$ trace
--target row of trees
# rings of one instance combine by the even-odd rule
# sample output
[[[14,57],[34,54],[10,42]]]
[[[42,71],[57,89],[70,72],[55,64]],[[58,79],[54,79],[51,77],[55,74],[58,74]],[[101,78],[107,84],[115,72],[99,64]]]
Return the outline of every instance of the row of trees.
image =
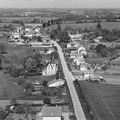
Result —
[[[68,34],[68,30],[66,29],[62,30],[61,25],[62,24],[58,24],[58,25],[57,29],[53,30],[50,34],[50,38],[53,39],[59,39],[61,43],[62,42],[67,43],[70,41],[70,38]]]
[[[46,21],[48,22],[43,22],[43,27],[42,25],[43,28],[56,24],[62,23],[62,19],[60,18],[56,19],[53,20],[53,19]]]

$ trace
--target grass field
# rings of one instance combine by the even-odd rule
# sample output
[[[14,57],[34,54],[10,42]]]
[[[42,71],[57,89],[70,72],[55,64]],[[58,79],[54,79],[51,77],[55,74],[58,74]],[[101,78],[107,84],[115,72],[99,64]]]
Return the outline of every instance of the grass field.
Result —
[[[82,23],[78,24],[62,24],[61,26],[63,31],[67,26],[74,28],[75,29],[79,28],[84,29],[86,28],[91,29],[97,28],[96,27],[97,23]],[[104,28],[110,30],[115,29],[119,29],[120,31],[120,22],[105,22],[101,23],[103,30]],[[52,25],[54,26],[47,27],[45,28],[50,28],[50,30],[53,30],[57,28],[57,25]]]
[[[25,23],[30,23],[30,22],[34,17],[1,17],[1,20],[4,22],[12,22],[14,20],[21,20]],[[47,21],[51,19],[56,19],[56,17],[35,17],[36,18],[40,20],[41,21]]]
[[[114,85],[100,84],[92,83],[85,81],[80,81],[79,83],[81,87],[82,92],[89,106],[91,112],[94,117],[95,120],[118,120],[120,117],[120,109],[119,111],[120,105],[120,86],[118,85]],[[80,95],[80,91],[76,91],[78,92],[78,95]]]

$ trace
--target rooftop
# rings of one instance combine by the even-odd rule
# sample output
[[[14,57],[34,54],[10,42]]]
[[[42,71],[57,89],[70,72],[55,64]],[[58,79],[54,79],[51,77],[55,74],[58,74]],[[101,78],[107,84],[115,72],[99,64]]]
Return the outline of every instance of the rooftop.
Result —
[[[50,107],[46,106],[48,107],[44,106],[42,109],[42,116],[45,117],[61,117],[62,115],[62,107]]]

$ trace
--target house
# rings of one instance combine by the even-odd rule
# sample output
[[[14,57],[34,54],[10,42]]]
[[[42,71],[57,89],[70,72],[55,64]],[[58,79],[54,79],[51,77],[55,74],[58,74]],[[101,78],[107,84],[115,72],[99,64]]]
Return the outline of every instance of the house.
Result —
[[[68,43],[67,45],[67,49],[68,48],[72,47],[71,43]]]
[[[80,33],[73,35],[72,36],[68,30],[68,34],[72,41],[77,40],[75,39],[79,40],[77,39],[81,40],[82,40],[83,36],[83,34],[78,34]]]
[[[88,70],[87,65],[85,64],[81,64],[80,67],[80,71],[83,72]]]
[[[74,58],[75,60],[76,56],[80,55],[79,54],[75,52],[71,52],[70,54],[70,58]]]
[[[42,42],[35,41],[33,42],[28,43],[33,47],[42,47]]]
[[[84,74],[84,78],[87,79],[95,77],[94,76],[94,74],[92,70],[87,70],[83,72]]]
[[[42,112],[42,120],[61,120],[62,114],[62,107],[52,107],[44,106],[42,109],[41,114]]]
[[[46,68],[46,69],[42,71],[42,74],[43,76],[52,75],[56,74],[58,70],[58,66],[56,62],[52,61],[51,61],[47,63]]]
[[[48,87],[56,87],[63,86],[65,84],[65,80],[61,79],[59,79],[55,80],[57,79],[53,80],[49,82],[48,81],[48,85],[47,83]]]
[[[81,53],[83,50],[86,54],[86,50],[83,46],[79,46],[77,50],[78,53]]]
[[[74,62],[76,65],[80,65],[83,61],[84,63],[85,61],[82,55],[78,55],[78,56],[74,58]]]
[[[12,38],[17,39],[15,38],[19,39],[21,37],[19,33],[17,32],[15,32],[12,34]]]
[[[101,42],[105,41],[104,40],[104,37],[100,36],[94,39],[94,41],[98,43]]]
[[[47,52],[46,53],[46,54],[50,54],[56,50],[53,48],[49,48]]]

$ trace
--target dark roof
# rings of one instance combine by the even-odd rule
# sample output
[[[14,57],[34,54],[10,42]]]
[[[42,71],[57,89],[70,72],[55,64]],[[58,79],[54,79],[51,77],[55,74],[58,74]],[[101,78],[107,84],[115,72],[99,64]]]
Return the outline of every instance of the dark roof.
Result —
[[[42,109],[42,116],[45,117],[61,117],[62,115],[62,107],[50,107],[46,106],[48,107],[44,106]]]

